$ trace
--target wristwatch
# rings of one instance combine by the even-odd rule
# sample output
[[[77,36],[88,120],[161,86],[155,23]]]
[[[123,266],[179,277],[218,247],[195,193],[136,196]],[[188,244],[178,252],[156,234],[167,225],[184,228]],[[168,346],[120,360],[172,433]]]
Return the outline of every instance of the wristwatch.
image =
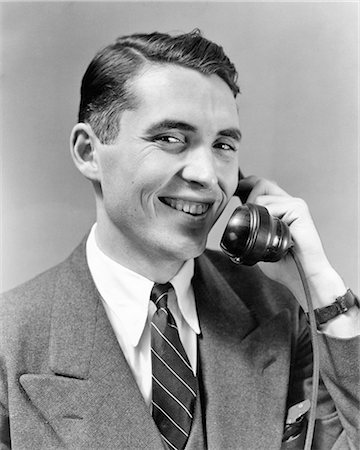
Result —
[[[345,313],[351,308],[355,306],[359,308],[360,303],[358,298],[349,288],[344,295],[337,297],[333,303],[327,306],[320,308],[314,310],[315,317],[317,326],[318,327],[341,314]]]

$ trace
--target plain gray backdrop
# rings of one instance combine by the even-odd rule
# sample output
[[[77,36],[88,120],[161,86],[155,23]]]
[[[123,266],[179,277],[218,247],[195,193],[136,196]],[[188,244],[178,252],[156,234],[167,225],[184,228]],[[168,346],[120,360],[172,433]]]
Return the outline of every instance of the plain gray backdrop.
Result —
[[[94,220],[94,205],[91,185],[81,177],[72,164],[69,152],[69,134],[76,121],[81,77],[96,51],[122,34],[157,31],[176,32],[200,28],[206,37],[220,43],[238,68],[241,91],[239,102],[243,137],[239,161],[244,174],[257,174],[275,180],[292,195],[302,197],[308,202],[330,260],[349,286],[358,290],[358,145],[358,3],[300,2],[283,3],[163,2],[12,2],[1,4],[1,117],[2,135],[1,290],[6,290],[30,278],[65,258],[88,230]],[[217,248],[224,224],[222,219],[210,237],[208,246]]]

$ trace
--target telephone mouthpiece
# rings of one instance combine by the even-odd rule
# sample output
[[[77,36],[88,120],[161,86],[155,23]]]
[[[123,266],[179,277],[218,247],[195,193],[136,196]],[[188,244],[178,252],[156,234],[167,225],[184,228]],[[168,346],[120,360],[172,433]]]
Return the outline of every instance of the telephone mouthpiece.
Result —
[[[277,218],[270,215],[268,211],[265,207],[249,203],[246,203],[235,210],[229,221],[222,237],[220,245],[223,251],[236,263],[250,266],[255,264],[260,261],[275,262],[283,258],[293,244],[291,238],[289,227],[284,222]]]

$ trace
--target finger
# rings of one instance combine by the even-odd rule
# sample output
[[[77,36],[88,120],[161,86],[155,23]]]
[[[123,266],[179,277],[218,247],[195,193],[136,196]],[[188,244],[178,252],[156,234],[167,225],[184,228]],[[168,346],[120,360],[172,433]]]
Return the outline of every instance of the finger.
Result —
[[[289,224],[297,218],[300,217],[306,217],[310,218],[310,213],[307,205],[305,201],[299,198],[288,196],[281,196],[263,195],[256,198],[256,203],[267,208],[270,214],[277,217],[281,218]]]
[[[259,178],[255,181],[255,177],[249,181],[253,183],[253,187],[248,197],[247,201],[250,203],[256,203],[257,198],[264,195],[283,196],[289,197],[291,196],[274,182],[266,179],[259,179]]]

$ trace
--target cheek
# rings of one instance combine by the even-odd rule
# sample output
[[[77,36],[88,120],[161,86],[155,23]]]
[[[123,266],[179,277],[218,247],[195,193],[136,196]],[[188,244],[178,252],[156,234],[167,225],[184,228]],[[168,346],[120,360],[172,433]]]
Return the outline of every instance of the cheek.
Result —
[[[144,166],[139,166],[134,169],[125,168],[116,164],[112,165],[104,167],[102,189],[104,206],[110,215],[117,217],[117,221],[121,219],[120,214],[129,219],[141,219],[141,216],[148,216],[153,214],[155,197],[161,183],[158,176],[152,171],[144,170]]]
[[[238,182],[238,167],[237,162],[233,162],[230,167],[226,167],[224,171],[223,171],[221,175],[221,179],[219,181],[220,185],[226,196],[228,200],[233,196],[236,190]]]
[[[129,188],[133,183],[133,175],[136,169],[129,159],[119,148],[114,149],[108,148],[103,151],[100,158],[101,178],[101,182],[104,198],[109,197],[122,195],[126,196],[126,192],[130,190]]]
[[[237,187],[239,180],[238,170],[236,170],[236,174],[232,177],[231,183],[229,183],[229,187],[230,195],[233,196],[237,188]]]

